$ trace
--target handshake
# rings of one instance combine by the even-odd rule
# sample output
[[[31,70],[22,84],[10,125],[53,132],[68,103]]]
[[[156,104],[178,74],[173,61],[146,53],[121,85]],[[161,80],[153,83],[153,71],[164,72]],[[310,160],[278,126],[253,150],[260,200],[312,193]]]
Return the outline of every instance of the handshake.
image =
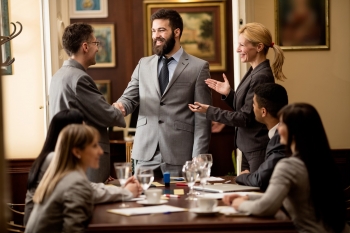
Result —
[[[124,117],[126,116],[126,112],[124,107],[121,102],[116,102],[112,104],[113,106],[121,111]]]

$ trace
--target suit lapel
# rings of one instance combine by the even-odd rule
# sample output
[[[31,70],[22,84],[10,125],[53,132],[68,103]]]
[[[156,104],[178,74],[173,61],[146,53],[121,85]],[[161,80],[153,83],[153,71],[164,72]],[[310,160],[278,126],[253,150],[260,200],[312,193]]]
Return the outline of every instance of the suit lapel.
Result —
[[[189,59],[188,55],[184,50],[183,53],[181,57],[180,58],[175,70],[174,71],[173,76],[171,80],[165,90],[163,95],[165,95],[167,92],[175,82],[178,78],[179,76],[189,63]]]
[[[159,87],[158,72],[158,61],[159,57],[155,55],[154,56],[150,63],[150,76],[156,89],[159,96],[160,97],[161,97],[160,86]]]

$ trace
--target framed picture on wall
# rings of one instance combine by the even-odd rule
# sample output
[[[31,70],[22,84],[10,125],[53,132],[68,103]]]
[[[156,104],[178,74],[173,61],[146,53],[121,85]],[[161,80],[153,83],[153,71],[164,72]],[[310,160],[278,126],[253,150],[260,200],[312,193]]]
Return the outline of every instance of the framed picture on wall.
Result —
[[[9,36],[10,34],[9,27],[9,23],[8,4],[8,0],[0,0],[0,9],[1,15],[0,20],[1,32],[1,36]],[[2,62],[6,61],[9,58],[11,58],[11,54],[10,41],[3,44],[1,46],[1,50]],[[7,75],[11,75],[12,73],[12,65],[8,65],[10,66],[1,66],[1,70],[2,74]]]
[[[95,36],[97,41],[100,41],[99,50],[97,54],[96,55],[96,65],[90,67],[92,68],[96,68],[115,67],[116,63],[115,41],[114,30],[114,24],[96,24],[94,23],[90,25],[93,27]]]
[[[306,0],[302,1],[294,0],[275,0],[275,6],[276,12],[275,16],[276,26],[276,43],[284,50],[326,50],[330,48],[329,27],[329,0]]]
[[[107,4],[108,4],[107,0],[69,0],[70,18],[104,18],[108,17],[108,8]]]
[[[107,102],[111,104],[111,81],[109,80],[94,80],[98,89],[102,94],[103,95]]]
[[[211,71],[222,71],[226,70],[226,56],[225,13],[225,0],[213,0],[209,1],[203,0],[190,0],[185,2],[180,0],[163,1],[145,0],[144,3],[146,28],[145,51],[146,56],[152,55],[152,36],[151,27],[152,27],[150,19],[153,13],[162,8],[174,9],[182,16],[184,26],[181,38],[181,45],[186,52],[209,62]]]

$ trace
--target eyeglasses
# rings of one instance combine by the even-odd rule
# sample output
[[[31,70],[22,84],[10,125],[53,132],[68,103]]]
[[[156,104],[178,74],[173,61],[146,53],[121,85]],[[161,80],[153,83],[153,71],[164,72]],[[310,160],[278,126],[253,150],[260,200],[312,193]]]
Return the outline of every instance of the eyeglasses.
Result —
[[[101,43],[100,41],[96,41],[92,42],[88,42],[88,43],[92,43],[96,44],[97,48],[98,47],[102,44]]]

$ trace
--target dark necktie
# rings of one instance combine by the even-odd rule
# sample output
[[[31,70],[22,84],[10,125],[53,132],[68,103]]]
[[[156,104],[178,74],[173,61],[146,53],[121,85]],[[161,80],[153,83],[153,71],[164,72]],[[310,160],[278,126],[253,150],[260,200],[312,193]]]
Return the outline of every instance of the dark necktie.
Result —
[[[162,58],[163,66],[160,72],[159,77],[159,83],[161,94],[162,96],[169,82],[169,73],[168,64],[173,58],[166,59],[165,57]]]

